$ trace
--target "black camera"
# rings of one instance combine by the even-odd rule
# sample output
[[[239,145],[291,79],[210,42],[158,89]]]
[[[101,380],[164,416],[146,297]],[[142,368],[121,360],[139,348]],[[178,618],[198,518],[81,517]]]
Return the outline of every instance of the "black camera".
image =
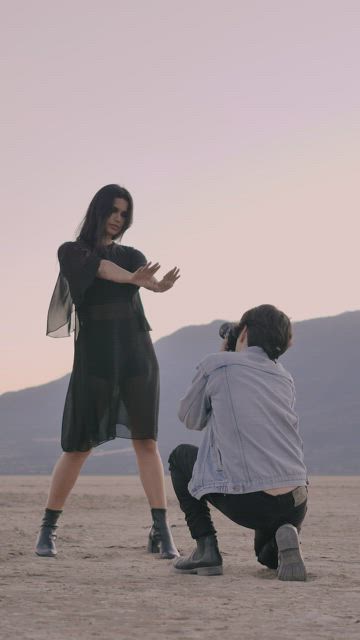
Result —
[[[236,347],[236,343],[239,335],[239,324],[229,322],[225,322],[220,326],[219,330],[219,334],[221,338],[227,340],[226,347],[225,351],[235,351]]]

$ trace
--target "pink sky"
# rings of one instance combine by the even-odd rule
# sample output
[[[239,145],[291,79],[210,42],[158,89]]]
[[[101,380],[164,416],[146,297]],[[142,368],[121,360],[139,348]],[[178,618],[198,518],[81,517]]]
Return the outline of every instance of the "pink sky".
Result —
[[[124,238],[124,243],[135,246],[166,269],[178,264],[183,276],[171,292],[164,294],[143,293],[144,305],[156,339],[188,324],[207,323],[218,317],[237,319],[247,307],[266,302],[277,304],[295,320],[333,314],[360,308],[358,289],[358,229],[357,222],[360,136],[359,107],[360,4],[356,1],[176,0],[33,1],[9,0],[2,5],[1,47],[2,51],[2,239],[1,266],[4,303],[3,310],[1,391],[42,384],[71,370],[73,339],[56,340],[45,337],[46,312],[57,274],[56,249],[63,242],[71,239],[96,189],[110,182],[119,182],[132,192],[135,203],[134,225]]]

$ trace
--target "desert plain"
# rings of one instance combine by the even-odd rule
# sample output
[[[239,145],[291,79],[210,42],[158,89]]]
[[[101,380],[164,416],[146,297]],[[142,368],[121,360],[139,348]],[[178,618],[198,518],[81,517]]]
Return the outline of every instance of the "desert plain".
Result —
[[[49,480],[48,476],[0,476],[1,525],[0,530],[0,640],[163,640],[167,639],[192,640],[282,640],[296,638],[303,640],[358,640],[360,636],[360,547],[359,542],[360,476],[312,477],[309,489],[309,510],[301,533],[302,548],[309,579],[304,583],[280,582],[274,572],[257,564],[252,548],[253,532],[237,526],[212,509],[224,562],[224,575],[211,577],[174,574],[171,562],[146,553],[146,540],[150,525],[149,510],[138,478],[134,476],[93,476],[83,475],[74,489],[59,523],[56,558],[39,558],[34,555],[33,548],[46,497]],[[193,545],[167,476],[170,519],[175,540],[182,554],[191,552]]]

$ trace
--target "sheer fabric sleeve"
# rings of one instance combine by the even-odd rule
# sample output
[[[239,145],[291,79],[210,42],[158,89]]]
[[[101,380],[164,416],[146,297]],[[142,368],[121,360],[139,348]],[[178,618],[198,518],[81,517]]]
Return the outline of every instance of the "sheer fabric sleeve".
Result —
[[[60,272],[65,277],[68,282],[71,296],[76,307],[80,306],[83,300],[84,294],[95,279],[101,260],[101,258],[79,242],[68,242],[60,246],[58,251],[58,255],[60,266]]]
[[[47,335],[54,337],[64,337],[69,336],[75,327],[75,319],[74,306],[79,307],[83,301],[84,295],[96,276],[101,260],[99,256],[93,253],[79,242],[68,242],[60,246],[58,251],[58,255],[60,266],[60,271],[51,300],[48,313],[47,324]]]

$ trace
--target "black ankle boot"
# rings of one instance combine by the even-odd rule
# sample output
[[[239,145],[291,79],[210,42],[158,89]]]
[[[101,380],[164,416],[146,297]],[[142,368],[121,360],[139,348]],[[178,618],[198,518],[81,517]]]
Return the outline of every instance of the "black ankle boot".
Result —
[[[171,559],[177,557],[180,555],[175,545],[166,517],[166,509],[159,509],[153,508],[151,511],[153,519],[153,525],[150,531],[149,536],[147,550],[151,553],[159,553],[161,559]]]
[[[196,540],[197,544],[197,548],[193,551],[191,555],[186,558],[181,558],[176,561],[174,565],[175,570],[179,572],[192,574],[205,575],[221,575],[223,572],[222,561],[222,557],[219,551],[216,536],[214,534],[202,537]]]
[[[275,542],[275,539],[271,539],[270,541],[265,544],[258,554],[257,557],[258,562],[263,565],[270,569],[276,570],[278,567],[278,551],[277,546]]]
[[[45,513],[42,521],[35,548],[35,552],[38,556],[49,557],[55,557],[57,553],[55,542],[56,537],[57,521],[62,512],[62,510],[45,509]]]

